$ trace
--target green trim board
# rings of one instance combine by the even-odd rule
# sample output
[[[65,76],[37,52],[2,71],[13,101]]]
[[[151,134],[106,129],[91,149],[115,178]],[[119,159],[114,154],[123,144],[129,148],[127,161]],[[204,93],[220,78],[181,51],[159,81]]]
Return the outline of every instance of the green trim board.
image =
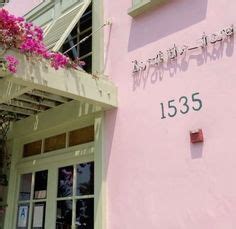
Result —
[[[28,61],[26,56],[12,50],[10,50],[5,53],[6,56],[10,54],[16,56],[19,61],[19,67],[17,73],[12,75],[7,76],[3,79],[2,83],[7,81],[20,86],[24,89],[28,87],[28,89],[36,89],[45,92],[47,92],[58,95],[75,100],[88,102],[95,105],[98,105],[107,109],[117,107],[117,89],[112,82],[107,79],[101,78],[103,77],[96,78],[89,74],[81,70],[67,69],[63,69],[55,70],[46,63],[42,62],[37,62],[37,66],[33,61]],[[6,100],[9,95],[9,100],[12,95],[10,94],[5,97]]]
[[[95,211],[94,222],[94,228],[97,229],[106,229],[106,211],[107,213],[106,204],[106,199],[107,195],[106,186],[106,175],[107,169],[106,165],[105,144],[104,140],[105,138],[104,133],[105,129],[104,112],[100,112],[95,115],[94,129],[95,131],[95,143],[94,141],[95,151],[94,157],[95,163],[95,209],[98,209]]]
[[[51,109],[34,116],[31,116],[22,120],[15,122],[14,123],[8,135],[8,139],[14,138],[21,139],[25,139],[25,142],[31,142],[35,139],[37,140],[43,138],[49,137],[54,135],[55,130],[55,126],[58,130],[58,134],[71,130],[77,129],[78,126],[82,128],[92,124],[90,120],[94,118],[95,114],[102,111],[100,107],[92,105],[87,103],[75,101],[72,101],[65,104],[59,106],[53,109]],[[27,126],[27,128],[24,127]]]
[[[37,17],[43,12],[47,11],[49,6],[50,7],[55,4],[53,3],[56,1],[52,0],[46,0],[42,2],[42,3],[38,5],[34,8],[24,15],[24,17],[28,20],[32,20],[32,19]]]
[[[25,15],[26,20],[34,23],[42,27],[48,24],[54,20],[55,16],[55,1],[51,0],[45,0],[47,1],[43,2],[37,6]]]
[[[140,15],[148,11],[157,6],[166,1],[167,0],[133,0],[132,5],[132,7],[128,9],[128,13],[131,17],[135,17]]]
[[[104,29],[101,29],[92,35],[92,71],[94,74],[100,73],[98,74],[103,75],[104,73]],[[92,23],[92,31],[96,31],[100,26],[104,24],[104,13],[103,0],[93,0],[92,3],[92,16],[93,14]]]

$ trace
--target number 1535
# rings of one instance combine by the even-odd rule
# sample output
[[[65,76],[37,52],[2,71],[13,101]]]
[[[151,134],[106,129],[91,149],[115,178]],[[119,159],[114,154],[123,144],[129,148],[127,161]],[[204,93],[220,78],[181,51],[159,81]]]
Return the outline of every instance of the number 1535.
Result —
[[[187,114],[189,111],[194,110],[192,111],[197,111],[201,110],[202,106],[202,102],[199,95],[201,95],[197,92],[192,94],[191,98],[189,98],[186,96],[182,96],[178,99],[177,100],[173,99],[168,101],[166,104],[162,103],[160,103],[161,109],[161,119],[164,119],[168,117],[172,117],[176,116],[179,111],[182,114]],[[178,108],[176,107],[178,104]]]

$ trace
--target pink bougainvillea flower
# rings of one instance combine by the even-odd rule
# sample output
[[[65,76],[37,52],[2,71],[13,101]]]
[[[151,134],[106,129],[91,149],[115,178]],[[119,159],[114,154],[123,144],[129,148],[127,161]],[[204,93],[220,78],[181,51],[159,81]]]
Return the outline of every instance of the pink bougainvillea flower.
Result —
[[[7,55],[6,57],[5,55],[5,58],[7,66],[6,66],[8,70],[12,73],[16,73],[16,68],[19,63],[19,62],[15,57],[11,55]]]
[[[4,9],[0,9],[0,44],[4,46],[6,49],[15,48],[19,49],[21,53],[25,54],[29,57],[38,57],[43,58],[49,61],[52,67],[56,69],[62,68],[69,67],[77,69],[78,66],[82,67],[86,64],[78,59],[72,61],[66,56],[61,53],[54,53],[48,50],[43,41],[43,30],[39,27],[34,25],[30,22],[26,22],[23,17],[18,17],[11,15],[8,11]],[[13,56],[7,56],[6,59],[7,63],[7,67],[10,72],[15,73],[16,71],[16,67],[18,64],[18,60]]]
[[[51,66],[57,70],[58,69],[60,68],[58,67],[65,68],[69,62],[69,58],[64,55],[60,53],[52,53],[51,56]]]
[[[18,64],[20,62],[12,55],[7,55],[6,57],[5,55],[5,60],[10,63],[14,64]]]

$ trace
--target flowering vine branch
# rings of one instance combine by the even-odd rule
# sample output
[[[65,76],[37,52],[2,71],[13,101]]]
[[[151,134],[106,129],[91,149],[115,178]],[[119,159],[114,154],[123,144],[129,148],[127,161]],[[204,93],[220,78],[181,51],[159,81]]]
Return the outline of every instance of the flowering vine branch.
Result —
[[[41,28],[30,23],[25,21],[24,17],[18,17],[11,15],[8,11],[4,9],[0,9],[0,45],[6,50],[13,48],[17,49],[28,57],[36,57],[48,60],[50,64],[54,69],[65,68],[69,68],[69,67],[77,69],[78,66],[82,66],[86,64],[78,59],[74,61],[70,60],[70,58],[58,52],[53,52],[47,49],[47,48],[43,41],[43,32]],[[12,73],[15,73],[17,69],[16,69],[19,62],[14,56],[5,56],[5,69],[2,62],[0,66],[4,71],[6,69]]]

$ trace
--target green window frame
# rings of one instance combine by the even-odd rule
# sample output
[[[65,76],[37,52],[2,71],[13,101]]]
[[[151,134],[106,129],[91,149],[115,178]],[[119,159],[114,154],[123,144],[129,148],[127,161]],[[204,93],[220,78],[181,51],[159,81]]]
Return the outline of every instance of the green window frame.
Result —
[[[144,13],[160,4],[164,2],[166,0],[132,0],[132,7],[128,9],[128,13],[131,17],[135,17]]]
[[[9,0],[0,0],[0,8],[4,7],[5,5],[9,3]]]

